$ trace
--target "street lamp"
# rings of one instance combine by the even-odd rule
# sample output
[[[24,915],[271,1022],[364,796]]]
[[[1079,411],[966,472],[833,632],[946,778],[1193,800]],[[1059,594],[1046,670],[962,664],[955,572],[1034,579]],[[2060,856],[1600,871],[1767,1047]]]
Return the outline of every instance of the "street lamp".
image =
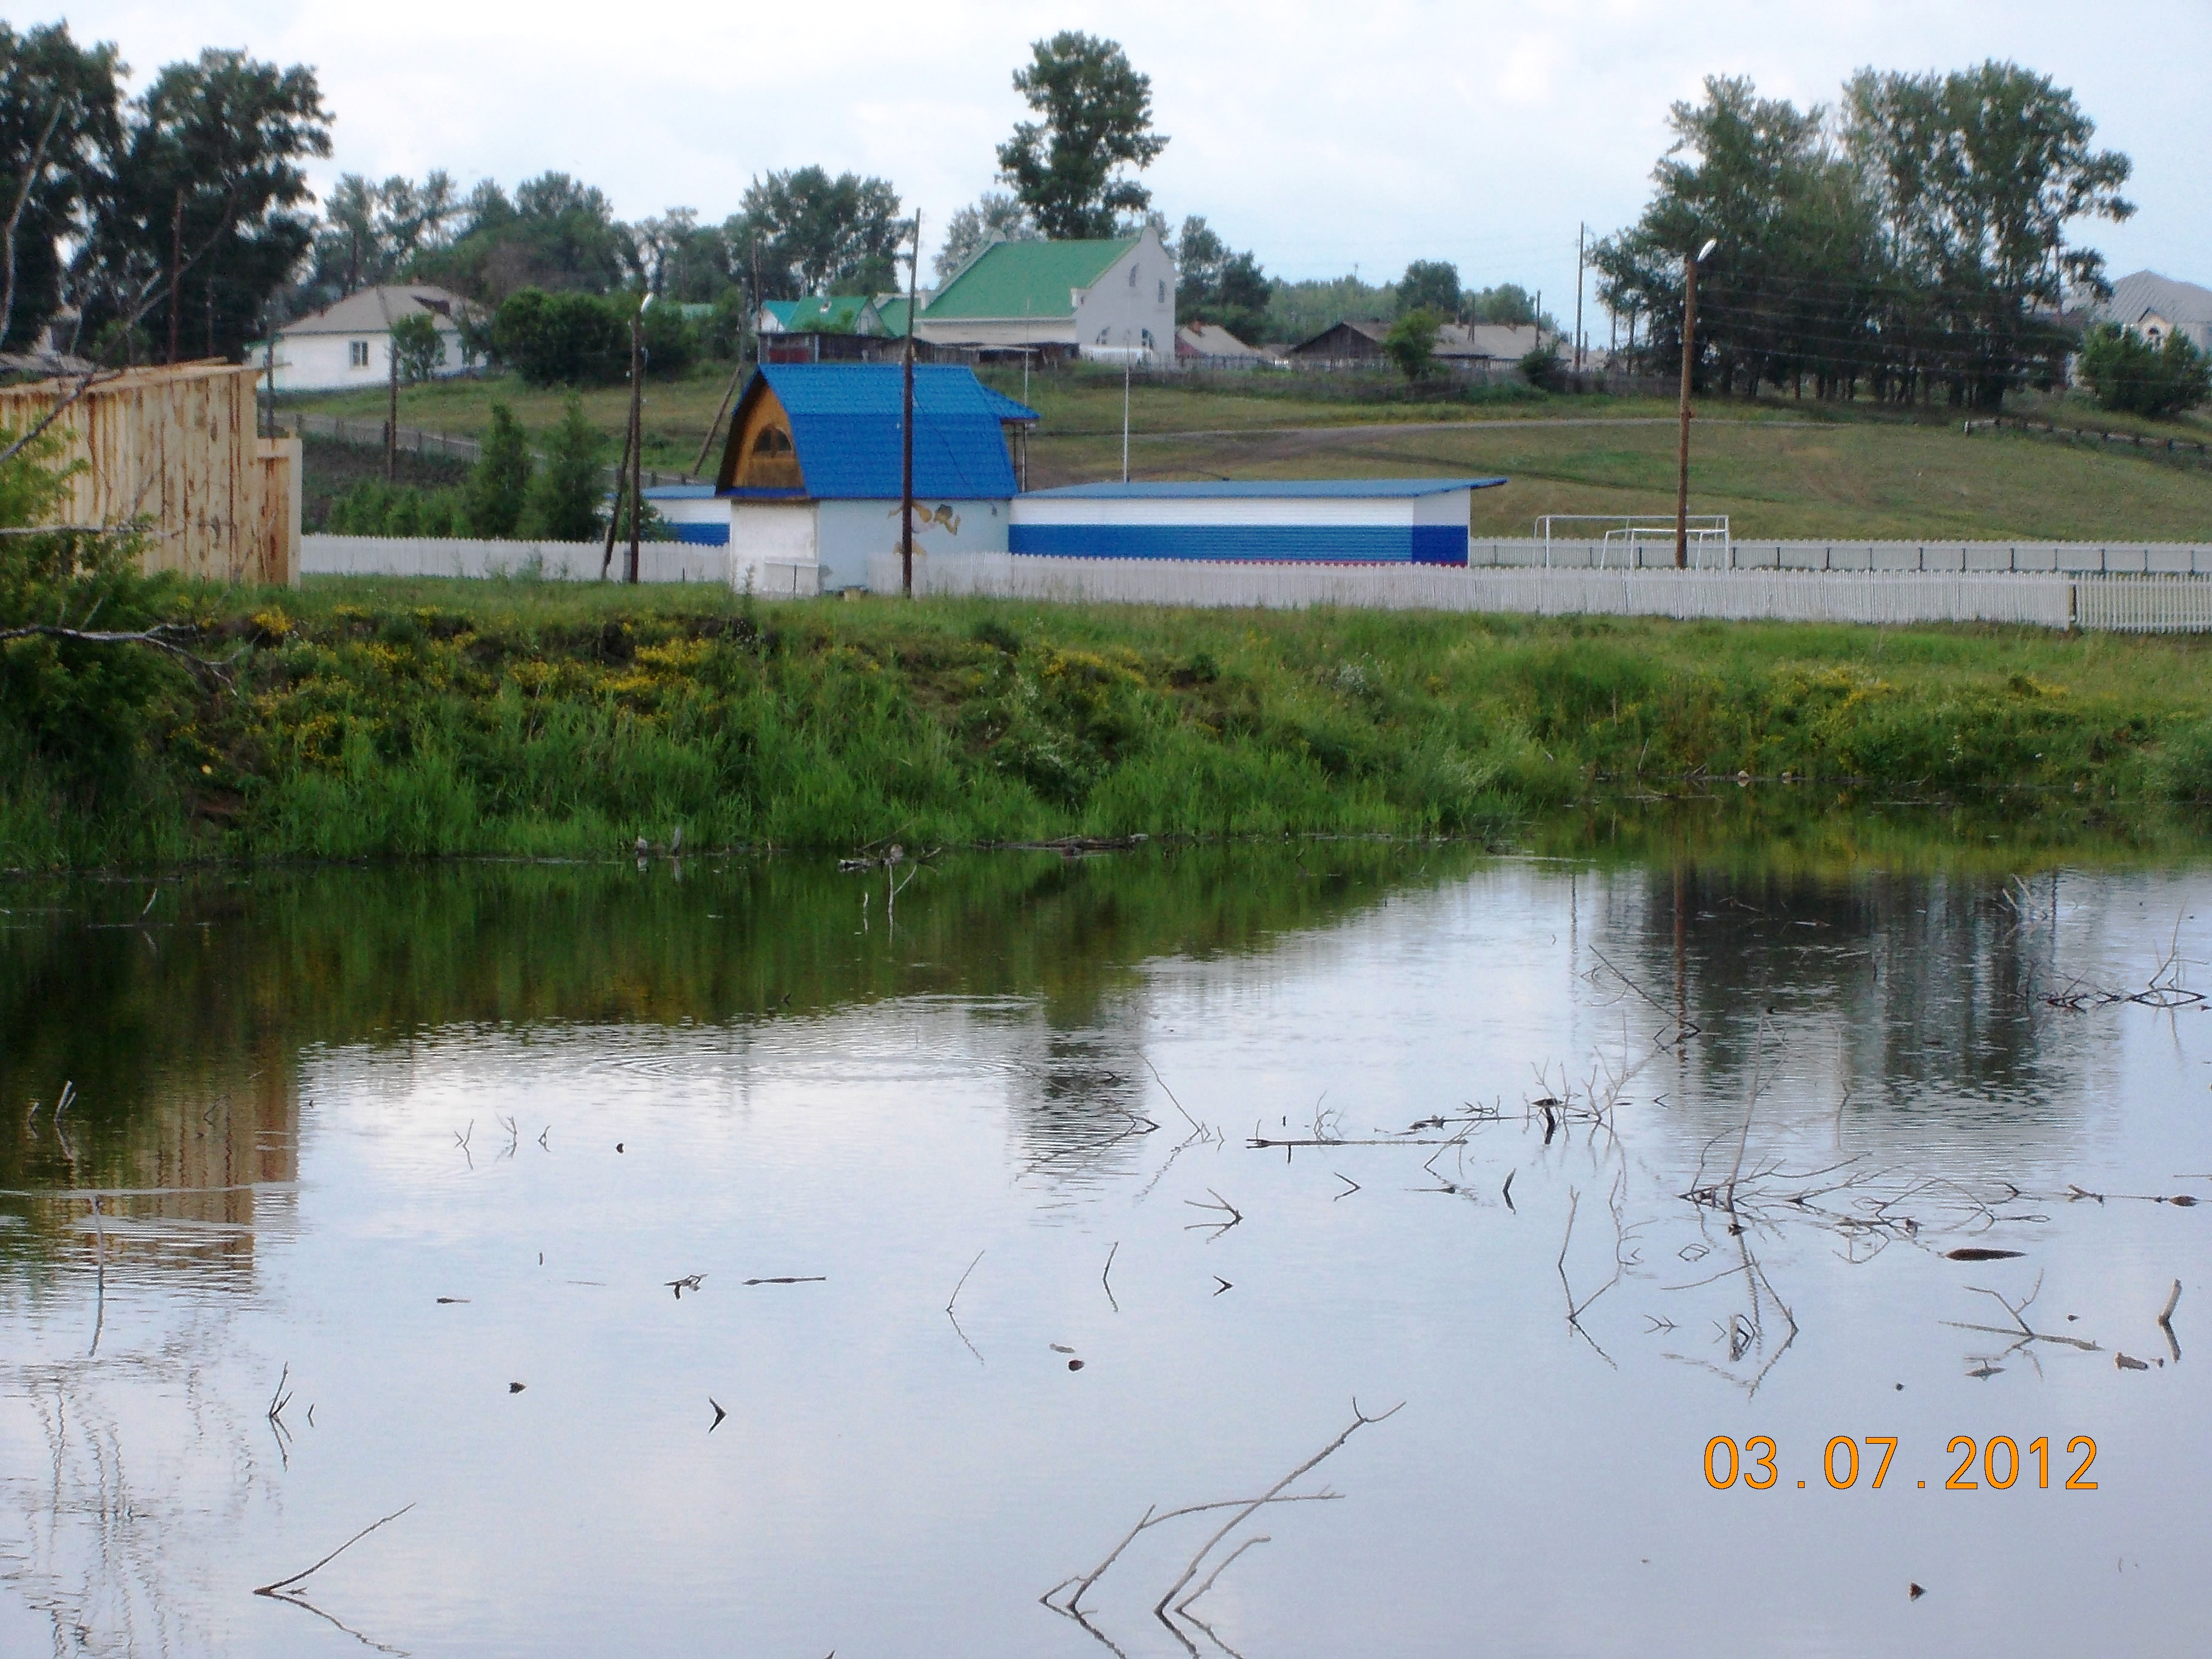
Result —
[[[1694,257],[1685,255],[1685,303],[1679,407],[1678,494],[1674,564],[1678,569],[1687,568],[1686,503],[1687,500],[1692,386],[1698,273],[1700,264],[1717,247],[1717,239],[1709,239]]]

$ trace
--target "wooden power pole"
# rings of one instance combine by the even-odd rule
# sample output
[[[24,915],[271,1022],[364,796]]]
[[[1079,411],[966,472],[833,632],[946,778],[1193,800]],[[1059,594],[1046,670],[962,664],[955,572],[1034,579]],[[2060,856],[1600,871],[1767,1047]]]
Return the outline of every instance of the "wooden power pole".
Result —
[[[630,467],[627,482],[629,503],[629,536],[626,556],[625,580],[634,585],[640,581],[640,546],[641,529],[641,412],[643,363],[642,323],[645,310],[653,301],[649,293],[643,296],[631,323],[631,397],[628,427]],[[623,481],[618,481],[617,494],[618,501]]]

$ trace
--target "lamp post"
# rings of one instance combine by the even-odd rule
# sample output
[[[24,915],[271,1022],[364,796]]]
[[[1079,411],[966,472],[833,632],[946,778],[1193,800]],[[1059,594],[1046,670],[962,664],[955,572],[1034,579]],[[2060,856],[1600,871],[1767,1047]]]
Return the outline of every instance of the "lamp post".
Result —
[[[1686,568],[1687,545],[1686,525],[1692,380],[1695,350],[1694,341],[1698,268],[1717,246],[1717,240],[1708,240],[1695,256],[1685,256],[1685,305],[1679,407],[1678,494],[1674,564],[1677,568]]]

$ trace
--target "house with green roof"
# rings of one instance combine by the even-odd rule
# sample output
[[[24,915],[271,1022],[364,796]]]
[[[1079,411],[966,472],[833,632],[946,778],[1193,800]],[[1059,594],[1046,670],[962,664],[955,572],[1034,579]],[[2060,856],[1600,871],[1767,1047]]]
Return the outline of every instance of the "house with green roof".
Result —
[[[811,295],[794,300],[774,300],[763,302],[757,320],[758,331],[763,334],[819,332],[878,336],[887,333],[872,300],[866,295]]]
[[[1176,267],[1155,229],[1148,226],[1137,234],[1123,238],[1072,240],[993,240],[980,247],[922,308],[915,329],[918,340],[993,355],[1027,352],[1054,357],[1081,356],[1110,362],[1174,362]]]

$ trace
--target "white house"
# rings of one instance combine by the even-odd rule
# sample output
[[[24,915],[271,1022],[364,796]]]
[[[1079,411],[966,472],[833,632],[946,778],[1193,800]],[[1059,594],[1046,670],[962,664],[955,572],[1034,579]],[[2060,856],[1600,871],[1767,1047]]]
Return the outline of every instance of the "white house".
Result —
[[[1173,362],[1176,356],[1175,300],[1177,270],[1155,229],[1148,225],[1137,235],[1111,239],[1067,240],[993,240],[980,247],[923,308],[915,330],[917,338],[938,344],[1006,352],[1029,350],[1048,356]]]
[[[449,292],[428,284],[372,286],[283,326],[276,334],[274,377],[277,392],[329,390],[385,384],[390,374],[390,329],[394,323],[410,315],[428,314],[434,318],[444,356],[434,373],[442,376],[460,373],[468,364],[463,350],[459,320],[468,303]],[[265,348],[258,343],[251,349],[257,362]]]

